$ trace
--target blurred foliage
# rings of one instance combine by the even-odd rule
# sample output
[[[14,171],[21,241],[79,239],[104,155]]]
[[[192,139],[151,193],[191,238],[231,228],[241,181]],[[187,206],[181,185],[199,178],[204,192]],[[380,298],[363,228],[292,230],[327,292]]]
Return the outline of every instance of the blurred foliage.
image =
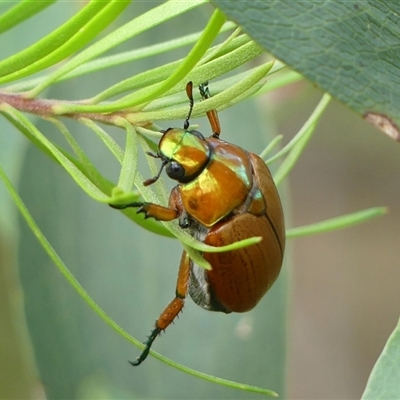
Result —
[[[134,342],[124,330],[144,339],[154,319],[173,294],[180,246],[168,238],[154,237],[151,231],[167,236],[177,235],[186,247],[203,248],[173,226],[163,226],[151,220],[145,221],[132,210],[123,213],[148,231],[130,223],[104,204],[119,196],[165,202],[168,190],[160,181],[155,192],[143,188],[141,170],[147,168],[146,176],[153,176],[158,165],[145,166],[138,148],[148,149],[156,145],[147,138],[157,138],[160,130],[155,121],[181,121],[164,123],[161,127],[181,126],[188,109],[184,88],[188,79],[197,84],[212,78],[212,98],[200,103],[197,96],[192,118],[201,117],[210,107],[220,110],[237,105],[221,114],[223,137],[259,154],[273,139],[273,123],[266,129],[258,111],[260,104],[252,96],[265,85],[265,76],[281,72],[267,91],[302,79],[280,63],[273,64],[261,56],[260,47],[225,21],[223,14],[213,10],[205,1],[152,3],[106,2],[93,0],[85,4],[66,2],[43,2],[40,7],[33,0],[6,7],[0,22],[0,44],[5,57],[0,63],[0,111],[6,118],[0,122],[0,161],[8,176],[18,185],[21,198],[51,245],[41,247],[25,223],[17,224],[9,199],[0,191],[2,227],[11,241],[18,242],[18,257],[11,246],[1,246],[6,255],[1,258],[4,273],[2,310],[8,339],[14,338],[13,351],[18,355],[11,366],[8,351],[0,368],[8,372],[6,380],[0,382],[1,398],[33,397],[67,398],[188,398],[188,393],[195,393],[196,398],[254,398],[257,394],[214,385],[178,372],[150,358],[141,368],[132,369],[124,360],[135,358],[129,341]],[[282,395],[285,389],[287,273],[285,269],[279,280],[257,309],[245,315],[220,315],[205,312],[189,302],[182,319],[154,344],[161,352],[182,363],[214,375],[276,391]],[[310,139],[318,121],[329,100],[327,94],[297,136],[277,154],[287,158],[279,167],[272,166],[280,180],[289,173]],[[383,213],[382,208],[340,219],[340,228]],[[47,256],[58,253],[70,270],[59,268],[70,282],[66,281]],[[308,234],[339,228],[332,220],[308,228]],[[116,335],[78,297],[74,287],[86,301],[120,336]],[[15,272],[15,261],[18,260],[23,299]],[[11,25],[7,15],[22,16]],[[20,139],[16,131],[22,132],[31,144]],[[301,235],[301,230],[292,230],[292,236]],[[85,290],[74,284],[73,275]],[[27,328],[21,320],[25,310]],[[134,180],[138,191],[131,191]],[[112,190],[117,180],[118,192]]]

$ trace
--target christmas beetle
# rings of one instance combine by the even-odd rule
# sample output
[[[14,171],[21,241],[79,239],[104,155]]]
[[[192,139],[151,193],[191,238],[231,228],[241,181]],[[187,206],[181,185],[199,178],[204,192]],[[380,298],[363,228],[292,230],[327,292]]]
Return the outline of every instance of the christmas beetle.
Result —
[[[178,219],[180,227],[202,242],[212,246],[222,246],[255,236],[262,237],[262,241],[257,244],[231,251],[215,253],[203,253],[203,257],[211,264],[212,270],[206,270],[196,265],[184,250],[180,263],[175,296],[158,318],[142,353],[132,365],[139,365],[145,360],[156,337],[167,328],[183,308],[188,293],[199,306],[207,310],[227,313],[248,311],[253,309],[278,277],[282,263],[285,244],[284,219],[280,199],[270,171],[263,160],[256,155],[220,139],[220,126],[216,109],[207,112],[213,135],[207,138],[195,130],[189,130],[189,121],[193,107],[192,82],[188,82],[186,89],[190,104],[189,112],[182,128],[169,128],[163,132],[156,154],[148,154],[161,160],[161,168],[156,176],[143,182],[146,186],[155,182],[165,167],[168,176],[179,183],[171,191],[168,207],[150,203],[133,203],[110,206],[120,209],[138,206],[138,213],[163,221]],[[203,100],[211,97],[206,83],[199,86]]]

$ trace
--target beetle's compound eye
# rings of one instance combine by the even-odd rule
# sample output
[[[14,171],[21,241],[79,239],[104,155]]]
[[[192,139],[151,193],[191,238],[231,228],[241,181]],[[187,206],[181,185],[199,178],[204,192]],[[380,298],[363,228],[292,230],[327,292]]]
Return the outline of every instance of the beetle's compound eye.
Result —
[[[178,180],[179,180],[185,176],[185,171],[182,165],[175,161],[172,160],[167,164],[166,169],[167,174],[171,179]]]

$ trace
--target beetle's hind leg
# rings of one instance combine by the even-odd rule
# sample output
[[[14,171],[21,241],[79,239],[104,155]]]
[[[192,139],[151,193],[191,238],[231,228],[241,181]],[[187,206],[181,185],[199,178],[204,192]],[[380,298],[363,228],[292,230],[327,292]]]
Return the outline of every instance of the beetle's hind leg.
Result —
[[[190,275],[190,259],[185,250],[183,252],[178,273],[175,297],[164,310],[156,321],[155,327],[151,332],[145,344],[145,348],[139,357],[134,362],[130,361],[131,364],[135,366],[140,365],[145,360],[149,353],[152,344],[161,331],[165,330],[175,319],[182,309],[188,292]]]
[[[161,331],[161,329],[157,327],[155,327],[151,332],[146,342],[145,343],[144,341],[145,347],[143,351],[139,357],[137,357],[136,361],[129,361],[130,365],[136,366],[140,365],[147,357],[149,353],[151,345],[155,339]]]

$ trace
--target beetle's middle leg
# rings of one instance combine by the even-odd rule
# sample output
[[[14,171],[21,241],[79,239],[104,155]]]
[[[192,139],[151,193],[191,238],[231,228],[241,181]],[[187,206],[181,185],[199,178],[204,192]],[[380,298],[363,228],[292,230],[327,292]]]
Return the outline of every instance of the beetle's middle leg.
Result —
[[[149,353],[152,344],[161,331],[165,330],[175,319],[182,309],[188,292],[190,275],[190,259],[185,250],[183,252],[178,273],[175,297],[163,311],[157,320],[156,319],[155,327],[151,332],[148,339],[145,343],[145,347],[143,351],[136,361],[130,363],[135,366],[140,365],[145,360]]]

